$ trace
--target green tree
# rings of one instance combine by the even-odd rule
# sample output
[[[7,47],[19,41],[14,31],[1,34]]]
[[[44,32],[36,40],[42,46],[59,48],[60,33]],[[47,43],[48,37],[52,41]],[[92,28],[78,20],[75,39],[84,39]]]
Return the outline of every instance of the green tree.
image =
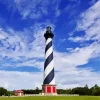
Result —
[[[0,96],[5,95],[9,94],[7,93],[7,89],[6,89],[2,87],[0,87]]]
[[[91,90],[90,88],[92,95],[97,96],[99,96],[100,94],[100,88],[96,83],[94,87],[91,87]]]

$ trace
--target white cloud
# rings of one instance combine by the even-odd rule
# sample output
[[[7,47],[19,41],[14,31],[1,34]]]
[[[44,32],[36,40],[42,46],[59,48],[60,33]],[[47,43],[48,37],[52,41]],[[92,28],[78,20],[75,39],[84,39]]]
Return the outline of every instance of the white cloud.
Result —
[[[26,66],[33,67],[37,68],[42,71],[43,71],[44,67],[44,61],[42,61],[36,60],[34,57],[34,60],[30,60],[25,62],[25,60],[22,64],[22,62],[20,63],[16,63],[18,64],[14,66],[19,67],[20,67],[23,66],[21,67]],[[6,66],[8,66],[7,64]],[[12,66],[12,65],[11,64],[11,66]]]
[[[27,29],[24,29],[24,31],[14,31],[13,29],[9,28],[8,27],[7,32],[5,31],[1,28],[1,34],[5,35],[6,37],[5,39],[1,40],[0,39],[1,43],[0,48],[0,52],[3,52],[0,55],[0,59],[3,59],[5,62],[5,57],[9,59],[12,59],[12,62],[2,63],[2,65],[0,66],[15,67],[28,66],[40,68],[38,69],[42,70],[41,66],[43,66],[43,60],[45,55],[44,56],[45,41],[44,36],[43,36],[45,32],[46,29],[44,28],[48,25],[50,25],[52,28],[53,26],[52,30],[54,29],[54,25],[47,22],[48,23],[35,24],[34,26]],[[42,61],[39,61],[40,58]],[[29,60],[30,59],[32,60]]]
[[[5,39],[5,36],[1,34],[0,35],[0,40],[3,39]]]
[[[34,73],[25,72],[9,71],[0,71],[0,86],[3,86],[9,90],[24,89],[36,89],[34,88],[39,87],[41,90],[41,86],[43,83],[43,72],[32,72]],[[66,72],[58,72],[54,73],[56,74],[56,80],[57,88],[62,88],[67,89],[65,88],[70,88],[78,86],[85,86],[85,84],[88,84],[89,86],[90,87],[96,84],[100,85],[100,79],[99,81],[100,75],[99,73],[91,72],[89,71],[91,70],[85,69],[76,69],[75,67],[75,69],[69,71],[69,70],[64,71]]]
[[[55,15],[56,15],[57,18],[60,14],[60,10],[57,10]]]
[[[0,29],[0,40],[2,40],[6,38],[6,32],[4,32],[4,31],[1,27]]]
[[[72,67],[72,69],[77,67],[75,66],[87,64],[89,61],[91,59],[99,56],[100,52],[100,44],[98,43],[94,43],[86,47],[80,48],[78,48],[78,47],[74,49],[71,49],[70,53],[62,52],[64,53],[60,52],[54,52],[55,56],[54,61],[55,59],[55,66],[56,70],[61,71],[70,70]],[[62,67],[63,65],[63,69]]]
[[[37,87],[41,88],[43,76],[42,78],[43,75],[41,74],[43,73],[37,72],[30,73],[26,72],[22,72],[8,71],[0,71],[0,86],[4,86],[6,88],[10,90],[19,89],[35,89]]]
[[[84,41],[84,38],[82,37],[76,36],[78,37],[71,37],[67,40],[70,40],[74,42],[80,41]]]
[[[98,0],[92,0],[88,3],[91,5],[94,5]]]
[[[48,0],[10,0],[9,2],[5,0],[3,1],[2,2],[7,5],[11,12],[12,11],[16,11],[16,10],[22,15],[22,19],[30,18],[35,19],[37,19],[50,14],[50,12],[54,12],[54,16],[55,15],[55,13],[58,17],[60,13],[58,11],[57,14],[56,14],[56,10],[60,11],[58,9],[58,5],[60,1],[60,0],[59,1],[55,0],[50,1]],[[51,10],[49,13],[50,8]]]
[[[43,57],[43,53],[41,52],[44,52],[42,48],[40,48],[44,46],[44,39],[43,37],[44,31],[41,31],[45,29],[42,29],[40,30],[36,33],[32,30],[34,33],[33,38],[35,38],[35,40],[34,40],[28,44],[27,42],[28,42],[27,38],[25,38],[29,36],[20,36],[17,34],[24,33],[24,30],[23,32],[19,32],[19,33],[13,30],[13,35],[12,33],[11,35],[12,30],[11,32],[9,29],[9,33],[5,32],[6,33],[6,37],[3,41],[2,39],[1,42],[3,46],[1,46],[0,50],[3,51],[5,57],[6,56],[13,58],[16,58],[22,56],[29,58],[28,57],[30,58],[35,57],[39,57],[37,56],[42,57]],[[0,32],[3,34],[4,34],[1,30]],[[40,53],[40,49],[42,50]],[[41,41],[39,44],[40,39]],[[1,54],[2,56],[4,55],[2,54]],[[24,37],[24,41],[23,39]],[[30,48],[31,46],[31,50]]]
[[[97,2],[85,12],[81,14],[81,19],[77,22],[77,26],[75,30],[76,31],[84,31],[85,33],[85,35],[81,37],[77,37],[79,36],[75,37],[70,37],[69,40],[71,40],[75,42],[82,41],[97,40],[99,41],[100,35],[100,27],[99,29],[100,23],[100,1]]]
[[[76,87],[79,86],[77,87],[81,86],[85,86],[85,84],[88,84],[89,86],[90,87],[96,84],[100,85],[99,77],[99,73],[91,72],[90,69],[82,69],[76,68],[72,70],[71,69],[69,70],[64,71],[66,72],[62,72],[56,73],[56,77],[58,88],[63,88],[61,87],[65,88],[63,89]]]

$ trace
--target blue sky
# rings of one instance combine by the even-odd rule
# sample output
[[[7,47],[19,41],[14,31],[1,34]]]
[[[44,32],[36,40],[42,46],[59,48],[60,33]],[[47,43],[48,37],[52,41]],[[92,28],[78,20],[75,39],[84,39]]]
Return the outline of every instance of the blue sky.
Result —
[[[37,85],[40,89],[43,82],[44,55],[45,41],[43,35],[45,32],[48,25],[52,27],[52,30],[55,36],[53,40],[54,56],[54,63],[56,79],[57,88],[71,88],[81,86],[85,86],[86,83],[90,87],[96,84],[100,85],[100,27],[99,29],[100,23],[100,0],[0,0],[0,55],[0,86],[4,86],[6,88],[10,90],[21,89],[33,89],[37,87]]]

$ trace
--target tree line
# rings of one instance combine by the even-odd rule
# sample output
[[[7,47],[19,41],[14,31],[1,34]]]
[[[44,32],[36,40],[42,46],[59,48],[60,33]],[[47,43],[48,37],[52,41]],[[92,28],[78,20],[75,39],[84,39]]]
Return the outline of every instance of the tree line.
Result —
[[[89,88],[87,84],[86,86],[82,87],[78,87],[70,89],[57,89],[57,93],[60,94],[75,94],[84,95],[88,95],[93,96],[91,95],[96,96],[100,96],[100,87],[98,85],[92,86],[94,87]],[[34,89],[22,89],[23,92],[24,90],[24,94],[37,94],[41,93],[42,89],[41,91],[37,86],[36,89],[32,90]],[[9,91],[6,89],[2,87],[0,87],[0,96],[4,95],[7,96],[14,95],[14,91]]]
[[[87,84],[86,85],[85,87],[78,87],[71,89],[65,89],[67,90],[62,89],[58,89],[57,92],[59,94],[74,94],[85,95],[96,96],[100,96],[100,88],[97,84],[94,86],[90,88],[89,88]]]
[[[0,96],[7,96],[14,95],[14,91],[9,91],[3,87],[0,87]]]

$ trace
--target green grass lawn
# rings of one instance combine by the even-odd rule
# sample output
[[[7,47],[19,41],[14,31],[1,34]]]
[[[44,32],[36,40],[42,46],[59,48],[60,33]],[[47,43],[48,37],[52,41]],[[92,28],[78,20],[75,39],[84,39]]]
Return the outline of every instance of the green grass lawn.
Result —
[[[65,98],[65,96],[63,97],[59,96],[55,97],[57,96],[53,97],[50,96],[46,97],[48,96],[44,97],[40,97],[34,96],[35,97],[31,96],[29,97],[0,97],[0,100],[100,100],[100,96],[94,96],[96,97],[92,96],[68,96],[70,97],[66,96]]]

